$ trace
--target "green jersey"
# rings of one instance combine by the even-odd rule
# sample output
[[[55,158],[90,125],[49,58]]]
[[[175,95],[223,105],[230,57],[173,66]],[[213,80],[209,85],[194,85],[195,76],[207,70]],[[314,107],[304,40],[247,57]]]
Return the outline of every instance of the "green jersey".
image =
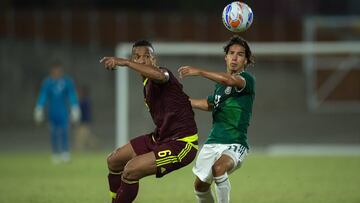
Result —
[[[244,71],[237,74],[245,79],[246,83],[244,89],[239,89],[236,87],[227,86],[217,83],[215,86],[214,94],[208,97],[208,103],[213,105],[212,115],[213,119],[213,125],[208,138],[205,143],[208,144],[214,143],[221,144],[228,144],[237,143],[241,144],[247,148],[249,148],[247,140],[247,131],[252,113],[252,108],[255,95],[255,79],[249,72]]]

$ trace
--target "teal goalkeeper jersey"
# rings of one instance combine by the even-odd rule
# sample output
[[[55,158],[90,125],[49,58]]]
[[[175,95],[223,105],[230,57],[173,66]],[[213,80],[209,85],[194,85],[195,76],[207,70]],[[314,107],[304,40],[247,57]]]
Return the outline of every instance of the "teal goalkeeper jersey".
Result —
[[[217,83],[215,86],[214,94],[208,97],[208,102],[214,106],[212,111],[213,121],[213,125],[211,131],[205,144],[211,144],[215,143],[220,144],[228,144],[237,143],[241,144],[247,148],[249,148],[247,140],[247,131],[252,114],[252,108],[255,95],[255,78],[248,72],[244,71],[238,74],[246,80],[246,85],[242,90],[235,87],[227,86]]]

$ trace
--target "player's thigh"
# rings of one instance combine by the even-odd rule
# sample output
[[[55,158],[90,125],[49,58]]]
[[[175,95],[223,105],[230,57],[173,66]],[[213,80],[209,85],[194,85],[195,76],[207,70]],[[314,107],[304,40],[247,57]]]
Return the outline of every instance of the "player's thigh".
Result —
[[[107,161],[109,169],[114,170],[123,170],[125,166],[128,162],[130,160],[136,156],[136,154],[133,149],[133,148],[130,143],[127,144],[115,150],[107,157]]]
[[[211,184],[213,180],[212,167],[215,162],[221,155],[222,149],[223,151],[222,146],[220,146],[216,144],[204,144],[197,157],[196,162],[192,170],[195,175],[203,182],[207,182],[207,183]]]
[[[227,149],[222,152],[222,156],[220,157],[225,157],[224,160],[220,160],[219,165],[222,166],[226,167],[226,171],[229,173],[231,173],[237,169],[240,168],[246,158],[248,154],[248,149],[244,146],[240,144],[227,144]],[[229,162],[228,158],[231,158],[233,163],[232,166]]]
[[[139,155],[131,159],[126,165],[123,172],[123,176],[125,179],[132,180],[138,180],[146,176],[156,174],[157,168],[155,161],[156,160],[154,152],[150,152],[140,155]]]

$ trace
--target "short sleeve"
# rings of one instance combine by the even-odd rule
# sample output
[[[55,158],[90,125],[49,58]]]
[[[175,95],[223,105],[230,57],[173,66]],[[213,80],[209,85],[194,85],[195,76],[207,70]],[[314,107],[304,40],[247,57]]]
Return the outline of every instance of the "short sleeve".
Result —
[[[209,95],[207,98],[208,103],[210,104],[214,104],[214,95]]]
[[[246,72],[242,72],[240,75],[245,79],[246,83],[245,87],[243,91],[247,92],[249,93],[254,92],[255,80],[253,76]]]

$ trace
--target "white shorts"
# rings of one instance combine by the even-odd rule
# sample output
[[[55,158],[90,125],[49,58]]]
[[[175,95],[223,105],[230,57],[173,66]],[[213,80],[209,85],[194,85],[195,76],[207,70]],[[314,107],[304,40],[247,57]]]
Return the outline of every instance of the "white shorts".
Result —
[[[195,165],[192,170],[195,175],[202,181],[211,184],[213,180],[212,167],[215,162],[224,154],[232,158],[234,162],[234,168],[230,172],[230,173],[239,168],[246,157],[248,153],[248,149],[240,144],[204,144],[198,155]]]

